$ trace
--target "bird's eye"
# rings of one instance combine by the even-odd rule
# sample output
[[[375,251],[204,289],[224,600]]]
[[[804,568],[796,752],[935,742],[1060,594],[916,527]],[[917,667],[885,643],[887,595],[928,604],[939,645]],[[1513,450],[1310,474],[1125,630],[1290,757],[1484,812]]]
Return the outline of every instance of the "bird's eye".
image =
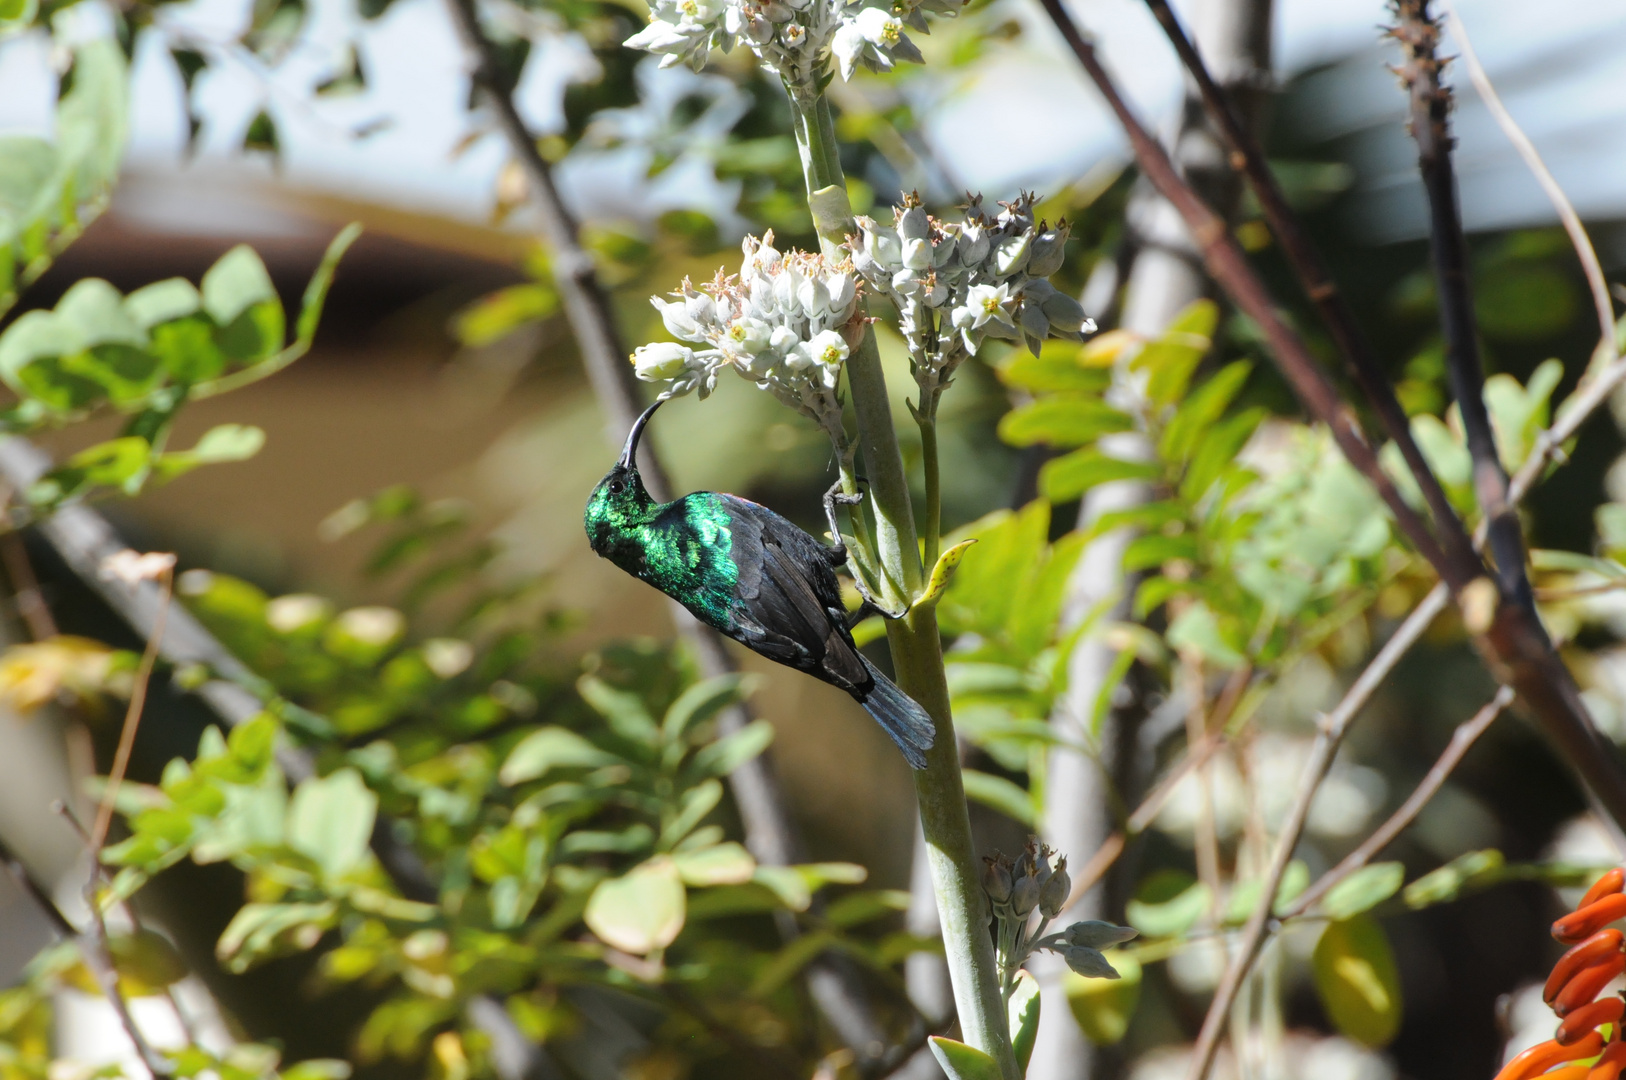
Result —
[[[624,488],[624,484],[618,480],[610,482],[609,489],[612,494],[621,494]]]

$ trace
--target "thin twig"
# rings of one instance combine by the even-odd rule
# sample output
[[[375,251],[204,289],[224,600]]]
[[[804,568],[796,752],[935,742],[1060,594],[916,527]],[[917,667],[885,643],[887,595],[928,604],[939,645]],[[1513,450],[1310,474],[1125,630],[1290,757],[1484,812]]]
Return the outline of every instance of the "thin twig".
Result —
[[[1403,498],[1380,463],[1357,418],[1326,377],[1300,337],[1282,319],[1263,284],[1222,219],[1181,178],[1163,148],[1139,121],[1059,0],[1041,0],[1047,12],[1127,134],[1143,174],[1181,215],[1211,275],[1235,305],[1261,329],[1276,365],[1310,416],[1326,424],[1347,459],[1373,486],[1388,507],[1396,523],[1420,554],[1458,591],[1481,572],[1476,561],[1447,557],[1421,517]]]
[[[151,1045],[137,1026],[119,983],[119,975],[111,952],[106,924],[100,907],[96,884],[97,872],[93,870],[91,882],[86,886],[85,895],[90,915],[86,930],[77,936],[82,955],[142,1061],[155,1077],[171,1077],[174,1069]]]
[[[1280,918],[1284,920],[1304,913],[1339,883],[1364,866],[1407,828],[1442,786],[1472,746],[1514,699],[1513,689],[1504,686],[1472,717],[1458,725],[1444,751],[1400,807],[1360,845],[1295,899]]]
[[[1295,798],[1279,834],[1259,899],[1242,929],[1232,959],[1218,985],[1199,1034],[1187,1080],[1201,1080],[1211,1071],[1223,1026],[1242,983],[1262,947],[1275,896],[1303,830],[1313,799],[1352,723],[1388,674],[1448,603],[1448,589],[1437,584],[1394,633],[1333,710],[1324,717],[1301,776]]]
[[[55,636],[58,631],[55,621],[46,602],[21,537],[13,532],[6,532],[0,539],[0,556],[3,560],[7,576],[10,580],[17,610],[35,641],[43,641]],[[9,502],[9,494],[0,498],[0,505]]]
[[[50,922],[57,933],[65,939],[77,940],[79,933],[52,898],[49,890],[33,876],[26,866],[0,837],[0,859],[16,883],[35,904]]]
[[[100,867],[100,853],[105,843],[115,810],[118,791],[128,767],[173,595],[173,559],[160,575],[161,601],[142,657],[125,716],[116,753],[87,843],[92,859]]]
[[[1217,82],[1166,0],[1145,0],[1198,88],[1206,109],[1232,153],[1232,163],[1245,174],[1269,226],[1306,295],[1319,310],[1335,347],[1407,464],[1432,513],[1441,544],[1454,560],[1467,565],[1478,561],[1470,551],[1467,531],[1412,436],[1410,422],[1381,366],[1360,329],[1354,314],[1287,200],[1259,142],[1240,117],[1231,100]]]
[[[1452,0],[1444,0],[1443,4],[1451,32],[1461,50],[1461,55],[1478,95],[1547,195],[1571,240],[1589,285],[1600,327],[1601,364],[1609,364],[1617,359],[1615,316],[1607,282],[1599,260],[1579,215],[1530,140],[1505,107],[1478,58],[1469,38],[1466,27]]]
[[[1194,769],[1205,763],[1226,741],[1222,730],[1216,729],[1186,751],[1179,760],[1147,795],[1120,828],[1109,834],[1100,847],[1074,874],[1072,890],[1062,910],[1067,910],[1079,903],[1122,853],[1128,841],[1146,830],[1160,812],[1181,781]]]

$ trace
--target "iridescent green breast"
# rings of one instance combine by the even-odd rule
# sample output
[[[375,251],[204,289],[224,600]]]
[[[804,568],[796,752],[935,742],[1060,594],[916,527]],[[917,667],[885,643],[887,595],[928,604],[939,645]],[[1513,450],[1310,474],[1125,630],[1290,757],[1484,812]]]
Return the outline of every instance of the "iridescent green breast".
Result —
[[[733,557],[732,520],[721,498],[711,492],[695,493],[665,506],[653,520],[635,530],[644,561],[639,576],[664,593],[678,599],[706,623],[727,633],[733,626],[732,610],[737,593],[739,569]]]

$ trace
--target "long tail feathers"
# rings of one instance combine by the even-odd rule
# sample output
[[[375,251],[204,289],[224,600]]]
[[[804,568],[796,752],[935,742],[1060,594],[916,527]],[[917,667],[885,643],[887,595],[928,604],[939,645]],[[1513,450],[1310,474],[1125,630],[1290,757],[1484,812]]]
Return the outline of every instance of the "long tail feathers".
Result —
[[[926,765],[925,751],[934,745],[935,723],[922,707],[878,670],[866,657],[864,663],[875,684],[861,703],[898,746],[909,764],[915,769],[924,769]]]

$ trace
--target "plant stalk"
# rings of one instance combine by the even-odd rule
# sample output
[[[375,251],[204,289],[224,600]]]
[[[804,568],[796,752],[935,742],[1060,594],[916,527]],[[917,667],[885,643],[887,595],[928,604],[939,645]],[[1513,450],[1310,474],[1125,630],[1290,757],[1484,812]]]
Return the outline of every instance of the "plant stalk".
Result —
[[[977,870],[934,609],[927,605],[886,624],[898,684],[933,716],[936,740],[927,755],[928,767],[914,774],[927,859],[938,904],[944,948],[964,1042],[994,1058],[1006,1080],[1021,1080],[1009,1037],[994,942],[988,930],[989,911]],[[910,605],[922,592],[924,575],[918,548],[910,494],[873,329],[869,327],[845,364],[868,481],[883,589],[892,588]],[[813,218],[826,256],[836,256],[844,239],[855,230],[828,105],[823,95],[804,87],[787,85]],[[937,500],[936,482],[928,485],[928,503]]]

